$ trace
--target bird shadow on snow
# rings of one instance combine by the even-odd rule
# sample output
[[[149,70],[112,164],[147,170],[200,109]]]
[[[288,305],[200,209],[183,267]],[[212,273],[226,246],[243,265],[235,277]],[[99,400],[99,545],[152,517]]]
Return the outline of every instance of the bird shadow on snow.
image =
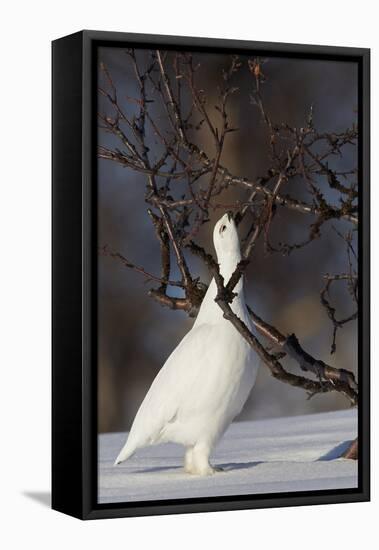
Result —
[[[138,471],[132,472],[136,474],[148,473],[161,472],[175,470],[179,470],[179,471],[183,468],[180,466],[159,466],[155,467],[151,467],[142,469],[140,469]]]
[[[231,463],[220,464],[215,467],[219,467],[225,472],[231,472],[237,470],[251,469],[263,463],[263,461],[253,461],[249,462],[245,462]]]
[[[214,464],[215,468],[220,468],[220,473],[226,473],[238,470],[247,470],[255,467],[265,462],[263,461],[252,461],[248,462],[234,462]],[[340,443],[316,459],[316,461],[332,461],[341,458],[341,455],[348,449],[352,442],[352,440],[347,440],[341,443]],[[138,474],[151,473],[155,473],[173,471],[176,473],[186,475],[182,465],[168,465],[166,466],[159,466],[140,469],[130,473]]]
[[[259,465],[263,461],[256,461],[254,462],[245,462],[233,463],[215,464],[214,466],[221,469],[220,473],[232,472],[236,470],[240,470],[249,469]],[[182,466],[156,466],[158,467],[153,467],[141,469],[134,473],[140,474],[147,473],[162,472],[174,470],[178,473],[182,473],[185,474],[184,470]]]
[[[317,461],[329,461],[341,458],[341,455],[348,449],[352,442],[352,440],[348,440],[339,444],[323,455],[318,458]]]

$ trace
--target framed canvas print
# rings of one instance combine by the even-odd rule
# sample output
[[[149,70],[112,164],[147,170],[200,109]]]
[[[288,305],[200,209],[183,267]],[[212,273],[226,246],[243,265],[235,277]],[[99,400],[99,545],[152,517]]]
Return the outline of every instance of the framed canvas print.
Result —
[[[362,49],[84,31],[53,42],[53,473],[52,492],[54,509],[85,519],[369,500],[369,50]]]

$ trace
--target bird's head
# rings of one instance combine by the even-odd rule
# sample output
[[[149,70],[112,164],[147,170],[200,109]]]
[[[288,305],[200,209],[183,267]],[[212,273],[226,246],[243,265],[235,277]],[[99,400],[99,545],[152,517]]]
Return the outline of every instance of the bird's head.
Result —
[[[221,263],[229,258],[234,261],[235,260],[239,261],[240,257],[240,244],[236,225],[233,217],[233,213],[227,211],[218,221],[215,226],[213,234],[213,239],[219,263]]]

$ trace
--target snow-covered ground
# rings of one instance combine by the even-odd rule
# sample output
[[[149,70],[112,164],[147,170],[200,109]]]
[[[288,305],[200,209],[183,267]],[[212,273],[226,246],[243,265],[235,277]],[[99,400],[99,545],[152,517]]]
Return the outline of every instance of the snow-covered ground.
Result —
[[[182,468],[184,448],[174,444],[167,444],[141,449],[129,460],[114,468],[113,463],[126,438],[125,432],[99,435],[99,503],[136,501],[228,495],[261,494],[276,492],[346,488],[357,487],[357,461],[337,458],[357,435],[357,410],[341,411],[293,417],[235,423],[230,426],[211,457],[211,463],[224,469],[209,477],[203,478],[186,474]]]

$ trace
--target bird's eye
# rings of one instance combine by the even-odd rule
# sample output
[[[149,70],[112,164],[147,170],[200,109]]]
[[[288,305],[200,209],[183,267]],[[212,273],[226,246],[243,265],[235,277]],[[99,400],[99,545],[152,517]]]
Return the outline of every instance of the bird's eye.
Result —
[[[222,225],[220,231],[222,234],[226,229],[226,225]]]

